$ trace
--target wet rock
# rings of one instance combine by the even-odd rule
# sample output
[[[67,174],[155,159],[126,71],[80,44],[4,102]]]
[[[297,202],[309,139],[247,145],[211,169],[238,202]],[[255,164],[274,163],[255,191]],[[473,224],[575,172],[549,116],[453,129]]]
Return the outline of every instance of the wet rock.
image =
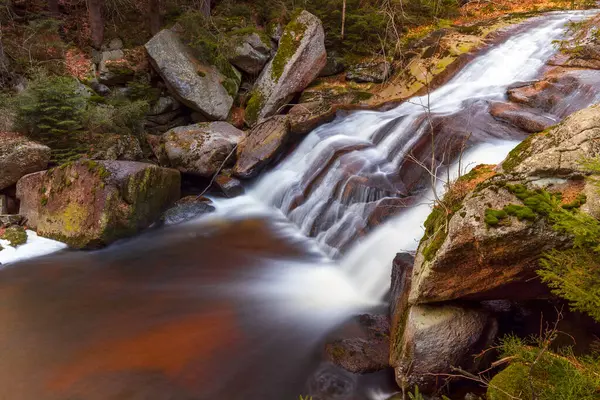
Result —
[[[237,149],[237,162],[234,167],[233,172],[236,177],[246,179],[256,176],[265,166],[276,158],[285,148],[289,141],[290,133],[290,125],[287,116],[274,116],[258,125],[250,131],[245,139],[241,141]]]
[[[154,150],[156,154],[163,151],[169,161],[169,165],[181,171],[206,177],[210,177],[216,173],[222,168],[232,166],[235,162],[236,158],[234,149],[244,137],[244,133],[226,122],[214,122],[210,123],[202,123],[174,128],[162,135],[160,148]]]
[[[189,221],[211,212],[215,211],[215,208],[210,200],[204,197],[188,196],[179,200],[161,216],[160,222],[166,225],[174,225]]]
[[[327,57],[326,63],[319,75],[319,77],[327,77],[339,74],[345,70],[345,65],[343,59],[334,55]]]
[[[145,163],[122,161],[92,161],[84,160],[41,172],[28,175],[20,179],[17,185],[17,196],[21,201],[21,213],[27,220],[28,226],[37,231],[39,235],[61,241],[74,248],[95,248],[105,246],[118,239],[130,236],[151,225],[161,214],[167,208],[180,197],[180,175],[178,171],[159,167]]]
[[[24,175],[46,169],[49,162],[51,154],[50,148],[46,146],[30,140],[17,134],[2,132],[0,136],[0,190],[4,189],[16,183]]]
[[[541,132],[557,123],[556,119],[547,115],[541,115],[525,108],[510,103],[494,102],[490,107],[490,114],[495,118],[530,133],[534,133]]]
[[[346,74],[346,79],[357,82],[374,83],[381,83],[387,80],[391,75],[393,71],[391,64],[386,61],[373,61],[370,62],[358,64],[352,67]]]
[[[251,126],[278,112],[281,106],[285,104],[291,96],[304,90],[318,75],[326,63],[326,52],[324,42],[324,33],[321,21],[316,17],[304,10],[292,21],[286,26],[276,54],[263,70],[250,97],[246,110],[246,122]]]
[[[528,106],[532,108],[539,109],[545,112],[552,113],[558,105],[560,105],[564,98],[576,92],[581,86],[581,81],[575,76],[568,74],[564,74],[540,81],[509,88],[508,93],[508,97],[510,101]]]
[[[335,340],[327,344],[325,350],[326,356],[329,361],[353,373],[368,373],[378,371],[384,369],[389,366],[389,321],[387,316],[365,314],[357,318],[361,333],[359,337],[344,338]]]
[[[391,272],[390,309],[390,314],[392,318],[392,328],[397,325],[402,315],[406,312],[408,304],[408,294],[410,289],[413,270],[413,266],[415,257],[414,253],[403,252],[405,253],[398,253],[393,261],[392,274]]]
[[[169,30],[163,30],[154,36],[145,46],[153,66],[163,79],[174,96],[180,101],[194,110],[200,112],[211,120],[226,120],[233,103],[233,90],[230,94],[223,84],[227,79],[215,67],[195,58],[187,47],[178,38],[175,33]],[[239,81],[234,89],[237,93]]]
[[[306,135],[318,127],[335,119],[336,112],[332,106],[324,102],[316,101],[315,102],[305,103],[295,105],[289,112],[290,131],[295,135]]]
[[[240,181],[232,177],[224,175],[220,175],[216,177],[215,182],[214,182],[219,189],[225,196],[229,198],[233,198],[244,194],[244,189]]]
[[[600,106],[593,106],[571,115],[556,127],[547,132],[531,136],[513,151],[501,166],[505,171],[530,175],[545,176],[563,176],[577,173],[585,174],[581,160],[594,158],[600,156]]]
[[[272,48],[270,39],[256,32],[240,36],[234,36],[229,38],[231,45],[228,54],[228,59],[231,64],[250,75],[258,75],[271,57]]]
[[[497,331],[497,323],[487,312],[448,305],[437,305],[433,306],[420,305],[411,307],[407,314],[399,347],[400,353],[398,359],[398,364],[395,368],[396,381],[400,387],[413,389],[417,385],[422,392],[432,392],[440,380],[435,374],[451,372],[451,367],[461,367],[467,370],[473,367],[473,355],[492,344]]]
[[[24,222],[24,218],[22,215],[14,214],[3,214],[5,215],[0,215],[0,228],[5,228],[14,225],[20,225]]]
[[[96,138],[93,149],[89,154],[89,158],[93,160],[114,160],[137,161],[143,159],[143,153],[138,139],[132,135],[105,134]]]

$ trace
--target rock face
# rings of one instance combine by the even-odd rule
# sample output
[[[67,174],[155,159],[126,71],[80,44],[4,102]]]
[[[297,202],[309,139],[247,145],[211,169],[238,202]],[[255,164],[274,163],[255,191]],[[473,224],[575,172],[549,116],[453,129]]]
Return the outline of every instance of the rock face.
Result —
[[[230,94],[223,84],[227,79],[219,73],[215,67],[202,62],[194,57],[191,52],[178,38],[175,33],[169,30],[163,30],[154,36],[145,46],[153,66],[162,77],[173,94],[183,103],[194,110],[200,112],[211,120],[225,120],[231,108],[237,87]]]
[[[232,45],[230,50],[228,59],[231,64],[250,75],[258,75],[269,60],[271,56],[272,48],[270,39],[256,32],[241,36],[233,36],[231,39]]]
[[[159,160],[167,158],[170,166],[184,172],[195,174],[206,177],[212,177],[220,168],[230,166],[235,163],[235,152],[231,153],[244,137],[244,133],[226,122],[214,122],[212,123],[202,123],[174,128],[162,136],[159,146],[154,146],[154,150]]]
[[[152,224],[162,212],[180,197],[180,173],[175,170],[157,167],[151,164],[121,161],[81,161],[49,170],[28,175],[20,179],[17,185],[17,196],[21,201],[21,213],[27,220],[28,226],[37,231],[39,235],[62,241],[74,248],[95,248],[104,246],[118,239],[132,235]]]
[[[19,135],[11,133],[0,133],[0,190],[4,189],[16,183],[24,175],[46,169],[51,155],[51,151],[49,147],[29,140]]]
[[[374,61],[372,62],[364,63],[353,66],[350,71],[346,74],[346,79],[351,81],[373,83],[382,83],[390,77],[392,73],[392,67],[390,63],[386,61]]]
[[[237,160],[233,172],[235,176],[246,179],[253,177],[270,162],[275,159],[287,145],[290,138],[290,125],[287,116],[274,116],[258,125],[249,132],[247,137],[239,144],[237,151]]]
[[[327,359],[331,362],[353,373],[368,373],[378,371],[384,369],[389,366],[388,362],[389,354],[389,321],[387,316],[363,314],[356,318],[360,334],[356,337],[337,339],[327,344],[325,350]]]
[[[399,348],[400,353],[395,356],[396,381],[401,387],[408,388],[418,386],[420,390],[427,392],[434,388],[438,377],[429,374],[444,373],[449,372],[451,367],[462,367],[466,369],[474,362],[465,357],[480,351],[492,343],[497,331],[497,323],[484,311],[472,310],[453,306],[445,305],[443,306],[413,306],[408,312]]]
[[[560,125],[546,133],[531,136],[514,150],[509,157],[502,165],[503,169],[508,172],[521,173],[540,176],[563,176],[575,173],[583,173],[582,159],[600,157],[600,106],[593,106],[576,113],[565,119]]]
[[[288,101],[290,97],[306,88],[319,74],[326,62],[326,52],[324,42],[324,33],[321,21],[307,11],[303,11],[292,21],[286,27],[280,40],[279,47],[276,54],[263,70],[251,94],[246,110],[246,122],[251,126],[264,119],[274,114]]]

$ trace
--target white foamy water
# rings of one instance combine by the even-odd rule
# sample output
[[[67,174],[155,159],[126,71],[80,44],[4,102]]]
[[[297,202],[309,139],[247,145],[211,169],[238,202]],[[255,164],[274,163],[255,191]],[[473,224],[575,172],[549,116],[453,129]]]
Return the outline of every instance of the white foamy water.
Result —
[[[28,238],[26,243],[16,247],[12,247],[8,241],[0,239],[0,245],[4,248],[0,252],[0,264],[5,265],[24,260],[50,254],[66,248],[68,246],[63,243],[38,236],[36,232],[28,230],[27,233]]]

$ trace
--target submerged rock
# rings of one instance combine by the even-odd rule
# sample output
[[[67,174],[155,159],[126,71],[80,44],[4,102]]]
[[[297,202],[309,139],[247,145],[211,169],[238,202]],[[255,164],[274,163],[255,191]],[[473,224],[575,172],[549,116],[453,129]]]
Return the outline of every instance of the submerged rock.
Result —
[[[550,116],[542,114],[533,110],[529,110],[525,108],[509,103],[494,102],[490,107],[490,114],[495,118],[521,129],[526,132],[533,133],[541,132],[557,123],[556,119]]]
[[[256,176],[266,165],[272,161],[284,150],[290,139],[290,124],[287,116],[274,116],[258,125],[252,129],[244,140],[240,142],[237,151],[237,162],[234,167],[233,172],[236,177],[246,179]]]
[[[51,149],[46,146],[30,140],[17,134],[4,132],[0,134],[0,190],[4,189],[16,183],[24,175],[39,171],[46,169],[51,157]]]
[[[145,163],[121,161],[90,161],[84,160],[23,177],[17,184],[17,196],[21,202],[21,213],[27,220],[28,226],[37,231],[39,235],[61,241],[74,248],[95,248],[105,246],[118,239],[130,236],[151,225],[165,209],[179,198],[181,177],[178,171],[159,167]]]
[[[204,197],[188,196],[179,200],[160,217],[160,222],[165,225],[175,225],[189,221],[211,212],[215,211],[215,208],[210,200]]]
[[[170,30],[163,30],[154,36],[145,46],[151,61],[154,67],[164,80],[174,96],[183,103],[194,110],[200,112],[211,120],[226,120],[233,103],[233,98],[237,92],[237,86],[229,93],[223,84],[227,79],[215,67],[195,58],[190,49],[181,42],[175,33]]]
[[[170,166],[183,172],[190,173],[206,177],[210,177],[223,168],[234,165],[236,159],[235,148],[244,137],[244,132],[225,122],[214,122],[212,123],[202,123],[174,128],[163,135],[158,146],[154,145],[154,151],[160,161],[166,157]]]
[[[293,95],[305,89],[319,74],[326,62],[325,38],[322,23],[317,17],[303,10],[296,18],[287,25],[284,31],[276,54],[263,70],[251,94],[246,110],[246,122],[251,126],[272,115],[276,114],[281,106],[285,104]]]

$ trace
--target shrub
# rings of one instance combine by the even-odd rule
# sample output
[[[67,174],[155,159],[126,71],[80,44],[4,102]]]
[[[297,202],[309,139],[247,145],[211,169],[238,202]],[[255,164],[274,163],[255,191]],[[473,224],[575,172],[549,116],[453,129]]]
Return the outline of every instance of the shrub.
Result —
[[[78,82],[72,78],[64,77],[50,77],[42,72],[38,72],[33,78],[27,89],[17,98],[17,107],[16,124],[19,130],[38,140],[51,146],[58,147],[68,146],[70,141],[76,136],[76,132],[82,128],[81,121],[86,105],[86,100],[80,91]]]

